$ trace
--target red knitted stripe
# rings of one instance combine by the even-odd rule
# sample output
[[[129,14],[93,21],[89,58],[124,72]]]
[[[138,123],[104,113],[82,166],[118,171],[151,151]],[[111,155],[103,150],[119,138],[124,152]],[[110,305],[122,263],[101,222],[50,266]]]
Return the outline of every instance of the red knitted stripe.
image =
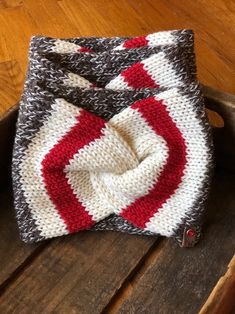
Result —
[[[84,47],[80,47],[79,52],[85,52],[92,53],[93,51],[91,49]]]
[[[142,36],[138,37],[125,41],[123,45],[124,48],[137,48],[145,46],[149,45],[148,44],[148,39],[147,41],[146,36]]]
[[[167,200],[176,190],[181,182],[186,163],[186,146],[184,138],[174,122],[169,115],[162,100],[157,101],[153,96],[137,102],[131,107],[138,110],[147,122],[157,134],[163,137],[167,143],[169,151],[169,155],[165,166],[157,181],[149,193],[149,194],[138,199],[133,203],[121,212],[121,216],[140,228],[145,228],[146,224],[149,220]]]
[[[139,62],[135,64],[123,71],[121,74],[124,78],[125,82],[129,85],[128,86],[135,88],[158,88],[159,86],[151,77],[144,68],[144,67],[143,63]]]
[[[89,228],[90,227],[95,224],[91,216],[83,205],[79,202],[69,184],[64,172],[64,168],[78,151],[80,149],[102,135],[100,130],[104,127],[105,123],[102,119],[86,111],[82,110],[80,115],[77,117],[78,123],[60,140],[58,144],[54,146],[46,156],[42,162],[42,174],[49,197],[55,205],[60,215],[64,221],[70,233]]]

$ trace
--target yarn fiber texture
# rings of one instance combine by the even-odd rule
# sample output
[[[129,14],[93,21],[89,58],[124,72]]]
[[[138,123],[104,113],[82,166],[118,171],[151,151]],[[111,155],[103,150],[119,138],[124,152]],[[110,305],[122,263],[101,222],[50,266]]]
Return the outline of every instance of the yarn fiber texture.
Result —
[[[13,157],[12,174],[16,214],[21,237],[27,243],[88,229],[93,230],[112,230],[145,235],[175,237],[181,244],[185,227],[195,228],[199,239],[202,214],[207,197],[212,167],[212,142],[208,122],[205,114],[203,98],[197,79],[192,31],[187,30],[161,32],[134,38],[89,38],[55,39],[39,36],[33,37],[30,44],[29,65],[19,111]]]

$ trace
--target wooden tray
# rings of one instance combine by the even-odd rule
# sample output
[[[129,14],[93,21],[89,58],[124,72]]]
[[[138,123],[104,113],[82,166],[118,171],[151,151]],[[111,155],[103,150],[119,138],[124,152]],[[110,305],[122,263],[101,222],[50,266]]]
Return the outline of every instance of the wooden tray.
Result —
[[[175,313],[211,313],[226,314],[235,309],[234,291],[235,287],[235,263],[233,259],[227,272],[227,267],[234,253],[235,241],[235,218],[234,214],[235,200],[234,192],[235,188],[235,97],[214,90],[208,87],[203,87],[206,98],[206,105],[208,109],[218,112],[224,122],[224,127],[214,129],[214,135],[216,155],[216,169],[210,198],[208,203],[207,218],[205,225],[203,238],[195,248],[182,249],[172,240],[136,236],[114,232],[82,232],[32,245],[27,245],[20,241],[14,215],[10,178],[10,164],[17,112],[17,106],[13,107],[0,121],[0,185],[1,189],[0,206],[1,227],[0,232],[0,256],[1,260],[0,275],[0,313],[93,313]]]

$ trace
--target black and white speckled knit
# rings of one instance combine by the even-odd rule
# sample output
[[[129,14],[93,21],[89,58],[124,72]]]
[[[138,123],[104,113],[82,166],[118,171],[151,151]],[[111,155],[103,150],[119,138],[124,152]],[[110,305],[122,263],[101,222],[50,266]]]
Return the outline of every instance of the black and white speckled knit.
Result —
[[[117,114],[129,107],[135,102],[152,96],[163,95],[169,91],[177,89],[177,93],[189,100],[202,130],[203,137],[207,144],[207,163],[199,191],[189,212],[184,215],[171,234],[181,243],[185,229],[190,228],[197,232],[194,242],[198,240],[200,233],[201,218],[208,192],[212,162],[212,144],[209,127],[205,114],[203,100],[196,78],[196,70],[192,31],[184,30],[180,31],[164,32],[150,35],[140,39],[118,38],[78,38],[61,40],[44,37],[33,37],[30,46],[28,73],[20,106],[14,150],[12,171],[16,213],[21,236],[25,242],[33,242],[66,233],[53,233],[45,235],[40,228],[36,216],[32,212],[28,200],[28,196],[23,186],[25,181],[22,165],[25,161],[26,152],[41,128],[50,117],[55,99],[63,99],[77,107],[82,108],[108,121]],[[120,215],[113,214],[98,222],[89,229],[94,230],[116,230],[135,234],[154,235],[163,234],[144,228],[140,228],[129,222]]]

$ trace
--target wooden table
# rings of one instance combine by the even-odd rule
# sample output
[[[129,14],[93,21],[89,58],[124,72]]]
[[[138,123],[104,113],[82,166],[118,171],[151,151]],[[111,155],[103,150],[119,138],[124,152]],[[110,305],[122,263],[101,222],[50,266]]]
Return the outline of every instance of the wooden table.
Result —
[[[229,162],[220,162],[214,179],[212,191],[208,206],[208,217],[202,242],[192,249],[180,249],[172,240],[143,237],[111,232],[85,232],[33,245],[26,245],[19,240],[14,215],[11,192],[3,174],[9,164],[8,151],[11,147],[13,136],[16,112],[12,112],[0,125],[0,168],[3,187],[0,198],[0,313],[102,313],[183,313],[212,313],[225,314],[235,312],[235,272],[234,243],[235,235],[234,198],[235,180],[233,164]],[[191,1],[105,0],[36,0],[0,0],[0,113],[2,114],[19,100],[27,64],[27,52],[30,36],[34,34],[43,34],[62,37],[91,36],[139,35],[161,30],[183,28],[193,28],[196,34],[196,47],[199,78],[201,82],[227,92],[235,94],[234,38],[235,34],[235,3],[231,1]],[[235,109],[234,98],[206,89],[206,93],[209,98],[208,107],[212,109],[229,106],[227,118],[232,116]],[[229,132],[221,138],[226,149],[234,138]],[[210,113],[211,122],[219,126],[222,120]]]

